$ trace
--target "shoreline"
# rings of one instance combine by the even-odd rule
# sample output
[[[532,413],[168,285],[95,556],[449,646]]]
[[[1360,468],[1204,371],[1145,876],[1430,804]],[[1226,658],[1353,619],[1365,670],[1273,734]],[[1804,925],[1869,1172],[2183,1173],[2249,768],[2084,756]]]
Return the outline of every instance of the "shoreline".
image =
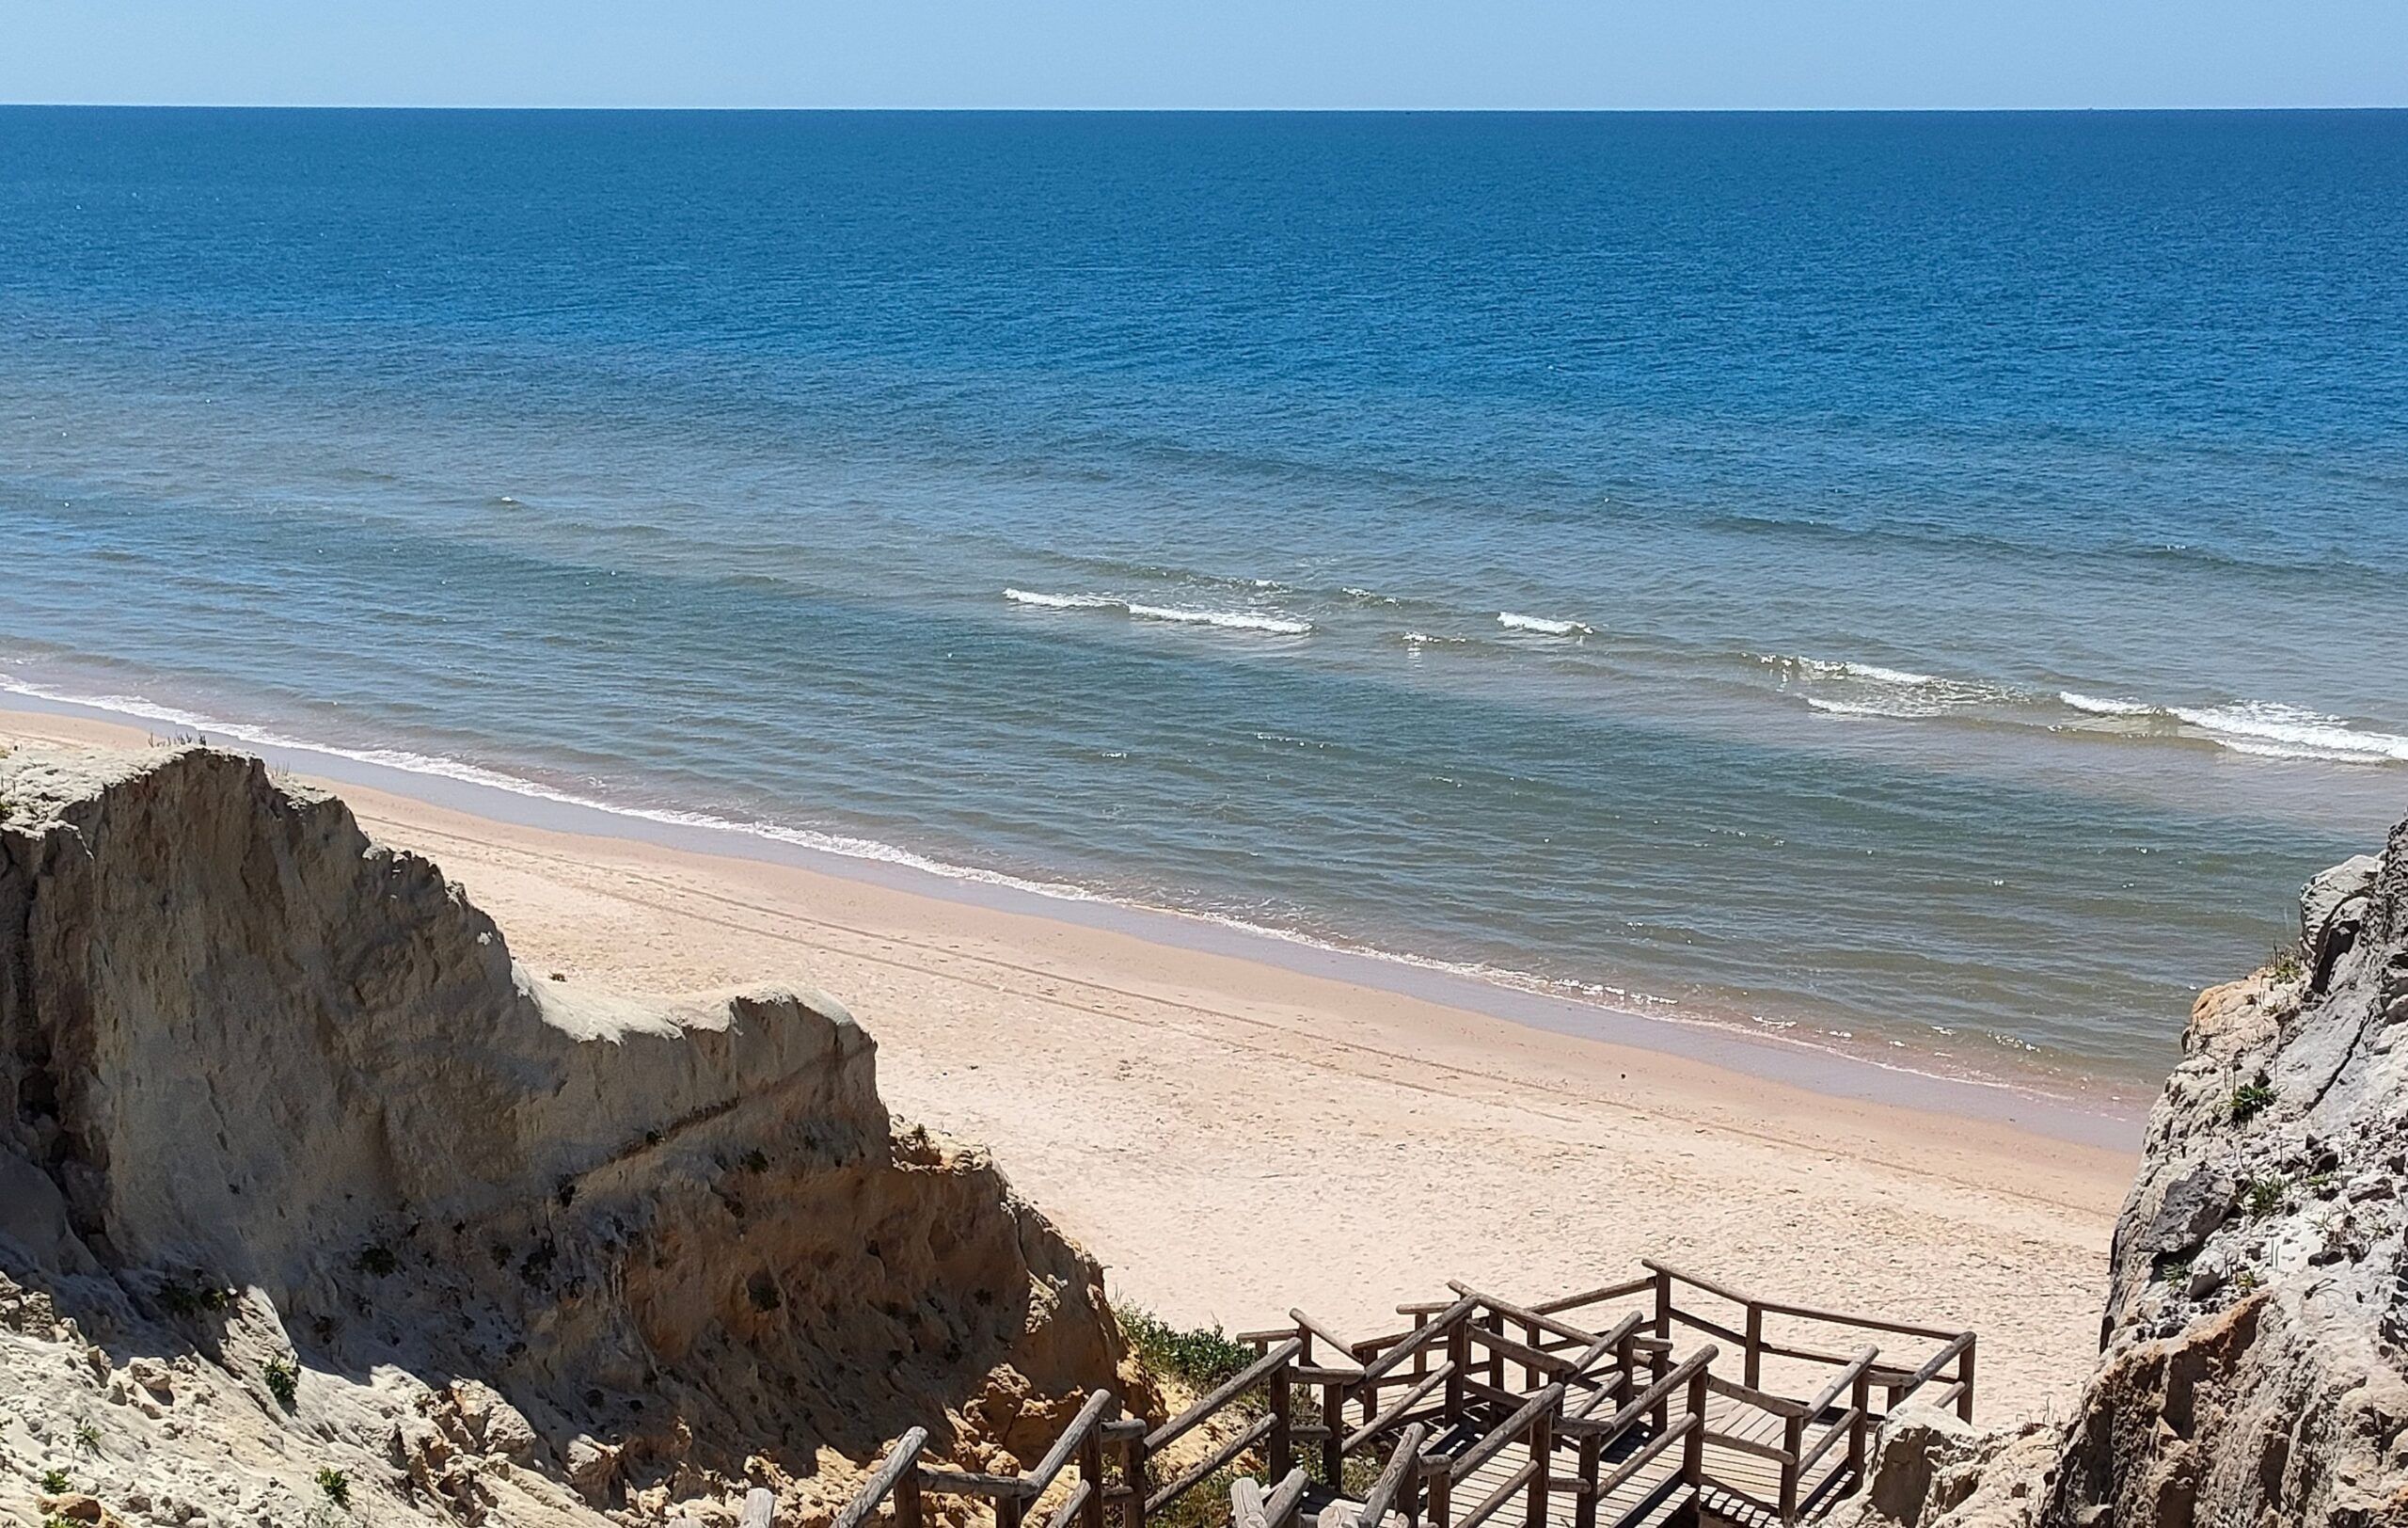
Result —
[[[30,717],[73,718],[155,738],[160,727],[217,729],[241,751],[337,786],[372,788],[510,826],[589,835],[801,869],[989,911],[1057,920],[1194,953],[1228,956],[1297,975],[1344,981],[1567,1037],[1655,1052],[1836,1098],[1880,1103],[2007,1124],[2069,1143],[2137,1151],[2155,1082],[2069,1078],[2002,1055],[1997,1073],[1950,1068],[1894,1041],[1897,1057],[1758,1024],[1563,995],[1492,974],[1403,954],[1335,946],[1274,929],[1117,900],[1068,884],[1051,885],[937,864],[899,850],[887,856],[851,852],[768,836],[740,825],[568,798],[534,785],[392,763],[160,708],[150,714],[12,687],[0,690],[0,728]]]
[[[836,995],[878,1041],[880,1089],[895,1117],[990,1149],[1018,1189],[1105,1265],[1116,1297],[1180,1322],[1241,1329],[1296,1304],[1349,1329],[1373,1329],[1397,1302],[1428,1297],[1431,1269],[1516,1294],[1592,1286],[1655,1255],[1779,1297],[1982,1330],[1986,1416],[2029,1415],[2061,1401],[2093,1352],[2109,1240],[2138,1152],[2045,1134],[2030,1124],[1829,1093],[1656,1048],[1560,1033],[1480,1011],[1038,913],[987,907],[794,864],[493,818],[383,786],[336,778],[288,757],[275,761],[337,788],[372,838],[431,856],[499,925],[527,969],[579,987],[667,993],[803,979]],[[139,748],[142,729],[55,710],[0,710],[0,739]]]

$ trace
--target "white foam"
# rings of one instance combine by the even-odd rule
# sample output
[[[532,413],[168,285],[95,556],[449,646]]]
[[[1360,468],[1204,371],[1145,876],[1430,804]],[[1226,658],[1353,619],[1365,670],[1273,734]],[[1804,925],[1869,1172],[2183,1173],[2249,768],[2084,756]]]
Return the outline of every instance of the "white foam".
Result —
[[[1850,702],[1821,697],[1808,697],[1806,703],[1810,708],[1836,715],[1876,717],[1910,720],[1926,718],[1936,714],[1935,708],[1908,702],[1884,704]]]
[[[2068,708],[2093,714],[2114,716],[2142,716],[2165,714],[2161,708],[2143,702],[2095,697],[2069,691],[2059,691],[2058,699]]]
[[[1941,680],[1935,676],[1852,661],[1832,661],[1787,655],[1760,655],[1757,661],[1808,678],[1854,679],[1910,688],[1940,684]]]
[[[2280,703],[2245,702],[2212,708],[2166,708],[2169,715],[2210,735],[2210,739],[2229,750],[2258,756],[2350,763],[2408,762],[2408,736],[2355,729],[2344,719]]]
[[[1588,634],[1593,630],[1589,625],[1576,621],[1546,618],[1501,611],[1497,618],[1499,625],[1508,629],[1552,636],[1573,636]]]
[[[1310,621],[1243,612],[1156,606],[1129,603],[1123,608],[1133,618],[1289,635],[1307,635],[1314,629]]]
[[[1412,646],[1464,645],[1468,644],[1472,639],[1460,635],[1437,634],[1415,630],[1409,630],[1402,634],[1401,640]]]
[[[1064,610],[1076,609],[1123,609],[1121,602],[1104,597],[1085,595],[1055,595],[1006,587],[1003,592],[1006,600],[1041,608]]]
[[[1307,620],[1246,612],[1138,604],[1105,596],[1048,594],[1006,587],[1003,597],[1015,603],[1054,610],[1117,611],[1132,618],[1282,635],[1308,635],[1315,628]]]

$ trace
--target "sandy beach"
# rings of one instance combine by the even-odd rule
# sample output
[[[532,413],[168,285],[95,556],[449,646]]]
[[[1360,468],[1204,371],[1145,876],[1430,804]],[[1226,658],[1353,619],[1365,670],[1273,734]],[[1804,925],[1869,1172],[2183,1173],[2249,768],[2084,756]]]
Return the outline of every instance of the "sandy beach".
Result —
[[[1770,1297],[1979,1329],[1983,1411],[1991,1421],[2063,1408],[2094,1355],[2112,1221],[2135,1165],[2131,1153],[1997,1119],[1838,1094],[1644,1045],[1585,1039],[1276,963],[785,864],[504,820],[352,780],[331,780],[373,836],[433,857],[501,923],[519,960],[573,983],[655,992],[801,979],[840,997],[879,1041],[883,1091],[897,1115],[990,1147],[1013,1182],[1106,1264],[1116,1295],[1179,1321],[1261,1326],[1296,1305],[1340,1328],[1369,1332],[1397,1301],[1431,1297],[1453,1276],[1515,1297],[1540,1297],[1633,1273],[1637,1258],[1654,1255]],[[139,746],[144,731],[76,715],[1,711],[0,737]]]

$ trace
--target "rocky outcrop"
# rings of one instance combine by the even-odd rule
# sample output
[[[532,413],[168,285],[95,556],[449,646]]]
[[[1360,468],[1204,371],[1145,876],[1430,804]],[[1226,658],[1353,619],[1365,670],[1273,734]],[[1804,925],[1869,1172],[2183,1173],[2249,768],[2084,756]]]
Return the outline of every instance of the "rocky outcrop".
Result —
[[[875,1088],[875,1046],[832,998],[801,987],[644,1002],[582,991],[515,966],[500,931],[425,860],[371,844],[341,802],[274,779],[256,760],[198,748],[135,754],[24,752],[0,758],[0,1513],[55,1471],[130,1521],[302,1523],[340,1493],[373,1520],[527,1523],[644,1520],[681,1501],[711,1505],[746,1479],[780,1484],[804,1518],[841,1496],[838,1476],[910,1424],[937,1425],[953,1457],[984,1467],[1048,1440],[1066,1396],[1112,1378],[1121,1356],[1095,1265],[1014,1195],[983,1155],[892,1126]]]
[[[2194,1524],[2408,1524],[2408,823],[2401,824],[2380,859],[2358,857],[2314,879],[2303,894],[2300,950],[2244,980],[2203,993],[2192,1013],[2183,1054],[2149,1120],[2143,1166],[2117,1224],[2102,1329],[2103,1359],[2067,1425],[2042,1431],[2037,1456],[1984,1458],[1998,1446],[1904,1423],[1886,1431],[1879,1471],[1908,1479],[1959,1473],[1953,1492],[1877,1491],[1856,1510],[1866,1524],[2191,1528]]]

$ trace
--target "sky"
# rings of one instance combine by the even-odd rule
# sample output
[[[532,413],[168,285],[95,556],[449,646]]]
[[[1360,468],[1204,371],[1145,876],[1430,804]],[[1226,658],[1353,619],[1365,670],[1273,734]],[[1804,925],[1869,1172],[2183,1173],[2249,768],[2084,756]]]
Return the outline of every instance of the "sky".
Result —
[[[39,103],[768,107],[1752,109],[2408,105],[2408,0],[0,0],[0,102]]]

